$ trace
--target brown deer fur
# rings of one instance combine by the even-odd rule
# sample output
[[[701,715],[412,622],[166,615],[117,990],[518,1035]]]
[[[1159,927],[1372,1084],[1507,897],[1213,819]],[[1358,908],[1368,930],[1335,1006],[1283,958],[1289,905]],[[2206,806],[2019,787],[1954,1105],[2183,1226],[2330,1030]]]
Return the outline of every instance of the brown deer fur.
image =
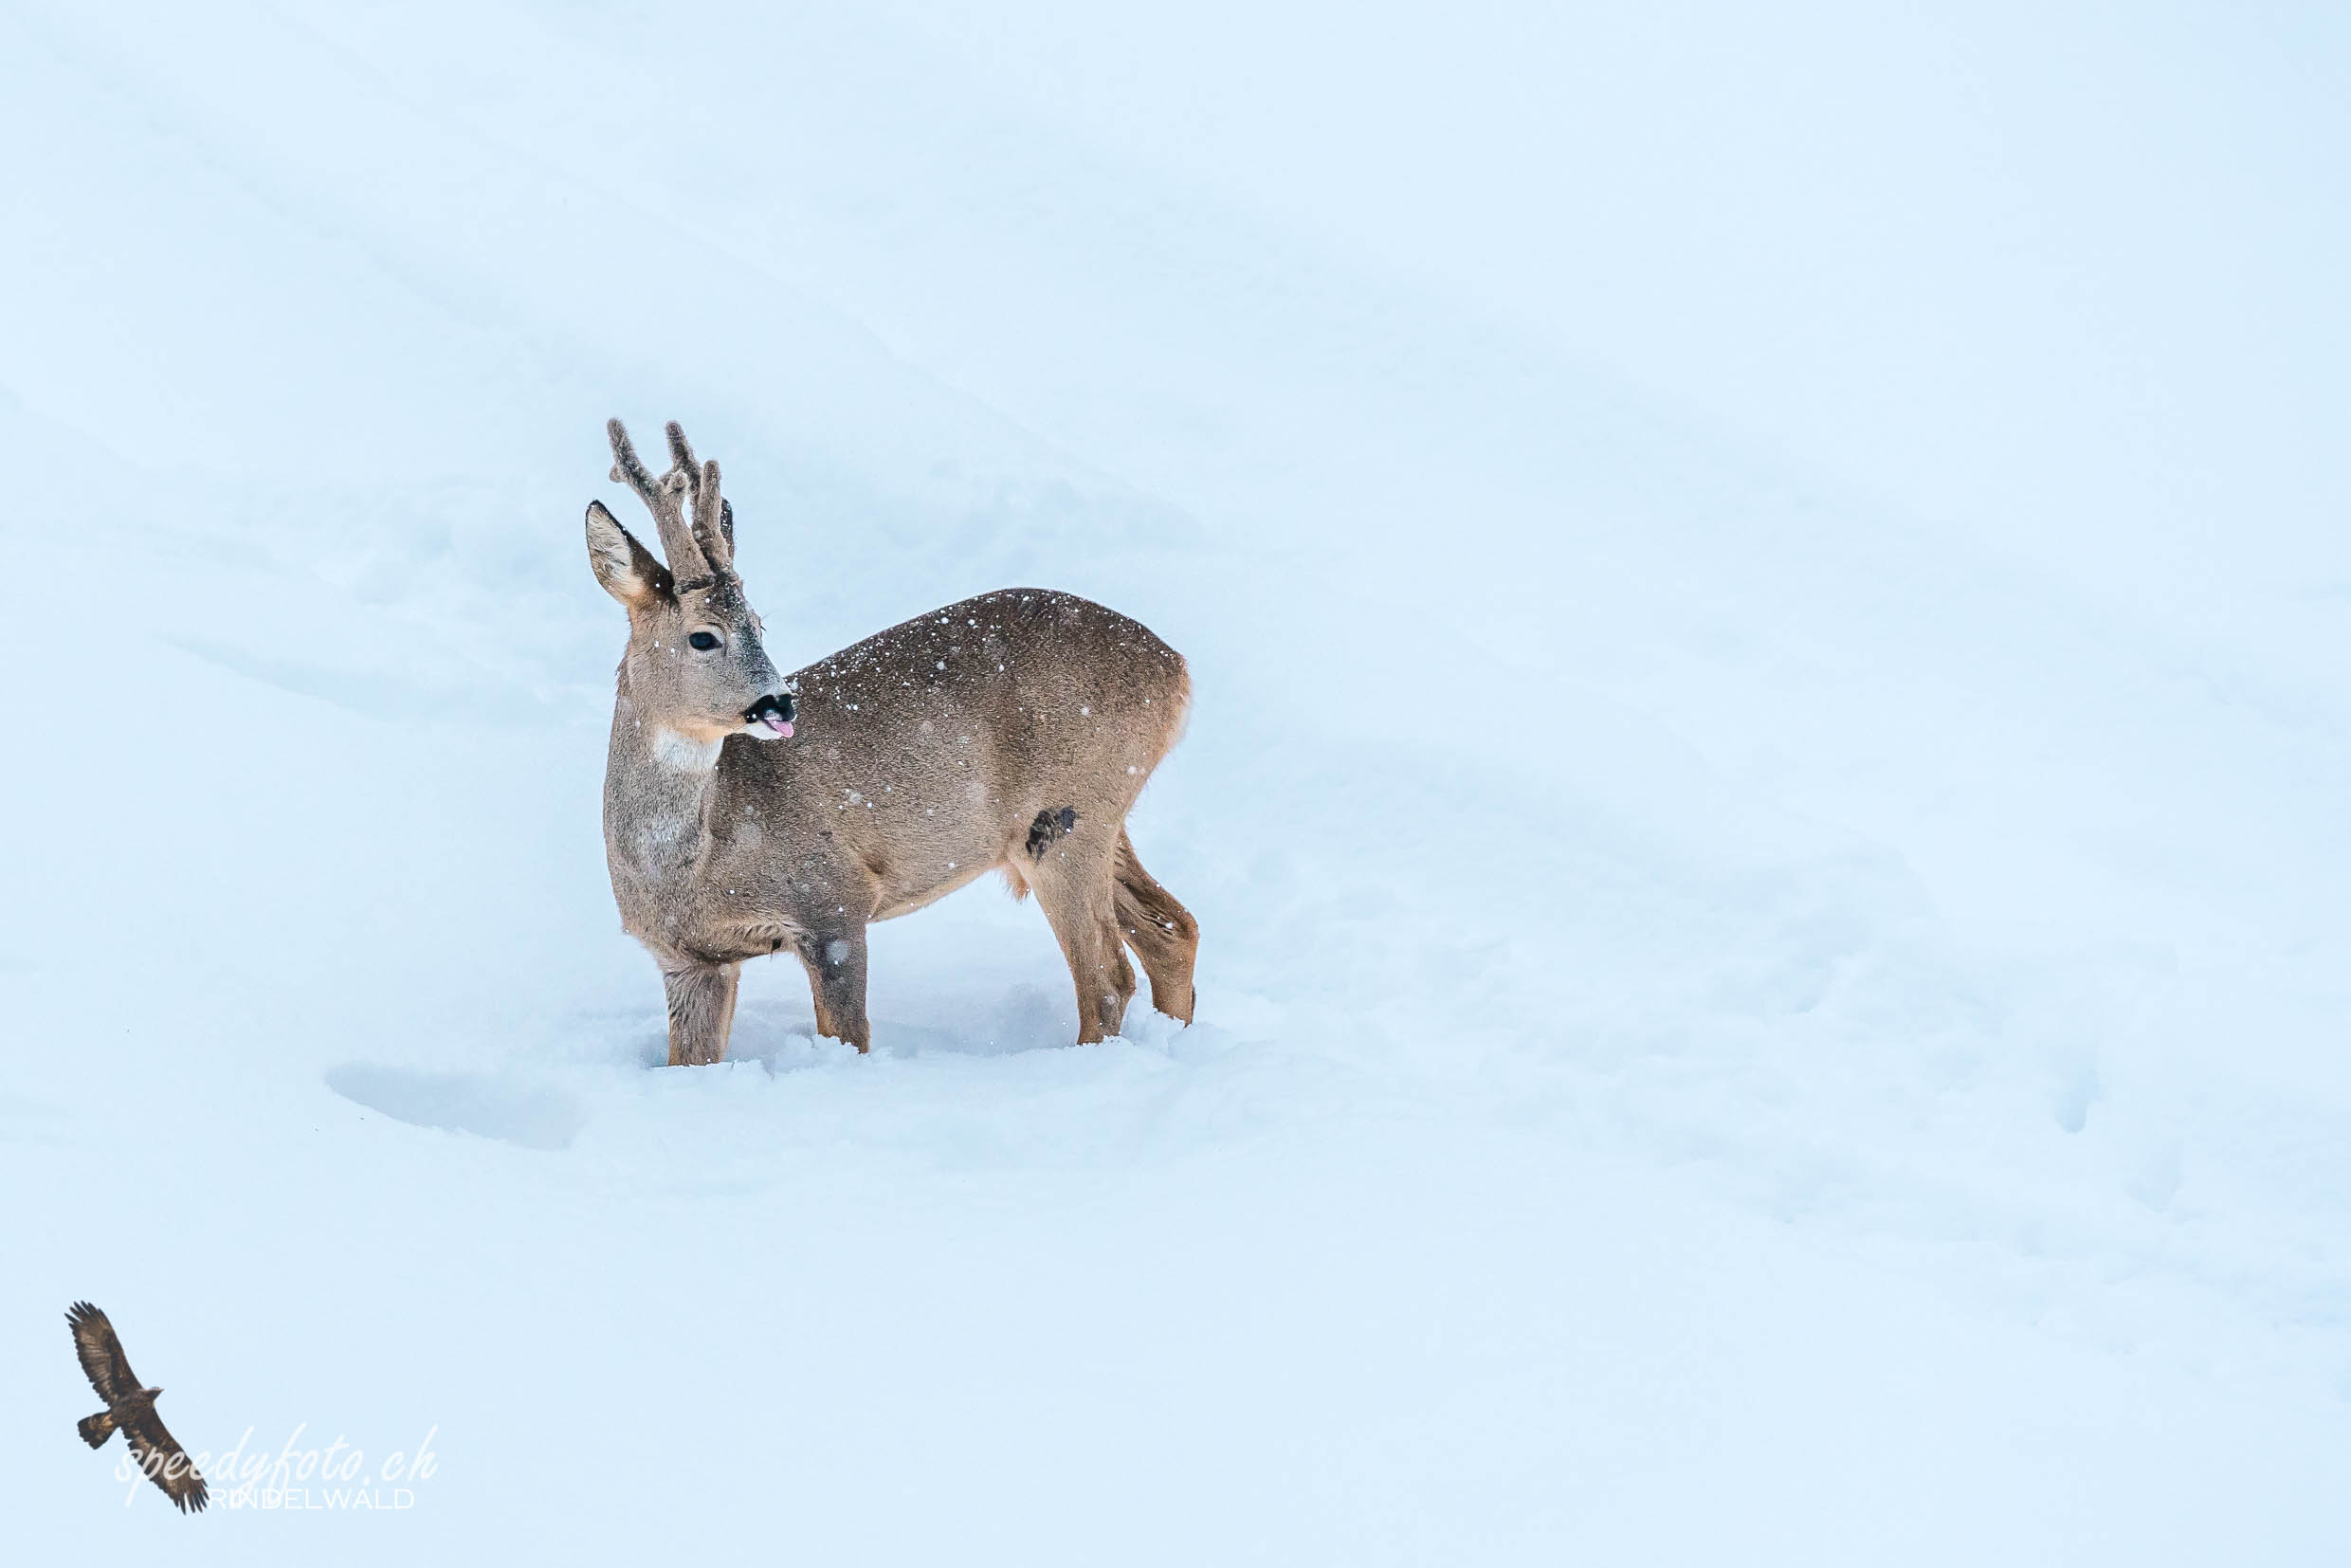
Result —
[[[808,969],[819,1031],[867,1050],[866,926],[919,909],[992,869],[1036,897],[1071,968],[1082,1044],[1117,1032],[1136,984],[1121,946],[1134,948],[1159,1011],[1190,1022],[1198,929],[1189,912],[1144,870],[1125,831],[1125,813],[1184,726],[1191,690],[1184,660],[1139,623],[1074,595],[1027,588],[983,594],[907,621],[782,679],[770,662],[733,562],[733,520],[715,462],[698,465],[679,426],[667,427],[673,467],[658,480],[646,472],[617,419],[609,425],[615,467],[653,513],[667,562],[657,560],[598,502],[587,509],[589,555],[597,578],[629,611],[630,637],[618,680],[603,809],[609,866],[624,926],[654,954],[667,991],[671,1065],[716,1063],[726,1051],[741,962],[789,949]]]

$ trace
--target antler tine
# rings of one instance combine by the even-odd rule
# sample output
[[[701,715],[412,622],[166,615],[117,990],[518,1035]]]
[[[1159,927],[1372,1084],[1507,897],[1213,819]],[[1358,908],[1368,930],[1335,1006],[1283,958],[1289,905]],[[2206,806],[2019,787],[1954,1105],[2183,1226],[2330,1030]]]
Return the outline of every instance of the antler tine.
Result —
[[[699,480],[701,470],[680,422],[670,420],[665,428],[674,468],[684,471],[691,480]]]
[[[615,482],[627,482],[649,506],[659,512],[658,487],[638,458],[622,420],[615,417],[608,420],[608,435],[616,460],[610,477]]]
[[[654,517],[670,571],[681,579],[700,576],[707,561],[682,512],[679,492],[685,485],[673,483],[671,475],[657,481],[642,465],[620,419],[608,420],[608,431],[615,460],[611,478],[629,483]]]
[[[693,486],[693,533],[706,558],[720,571],[730,571],[733,541],[731,509],[722,497],[720,466],[714,459],[702,465],[699,483]],[[683,436],[673,434],[673,448],[683,447]]]

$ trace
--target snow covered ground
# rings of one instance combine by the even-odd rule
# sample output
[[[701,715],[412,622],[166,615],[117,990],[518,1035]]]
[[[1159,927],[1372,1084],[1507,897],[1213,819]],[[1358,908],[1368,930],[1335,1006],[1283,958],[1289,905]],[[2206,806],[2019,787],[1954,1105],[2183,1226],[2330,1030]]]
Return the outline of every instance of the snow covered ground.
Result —
[[[1042,1],[985,19],[922,7],[116,5],[26,0],[0,15],[0,446],[14,647],[0,891],[0,1168],[17,1197],[0,1227],[0,1468],[26,1561],[94,1547],[210,1561],[674,1560],[706,1550],[829,1562],[2340,1562],[2351,1549],[2351,657],[2345,343],[2341,30],[2313,15],[1873,21],[1817,6],[1760,43],[1726,8],[1533,26],[1534,11],[1202,8],[1194,28]],[[1084,1049],[1046,925],[990,882],[874,934],[871,1058],[818,1039],[797,967],[754,966],[728,1065],[666,1070],[656,972],[615,927],[596,819],[619,614],[591,580],[579,534],[611,415],[685,425],[726,467],[747,583],[786,668],[953,596],[1023,581],[1080,591],[1143,619],[1192,661],[1196,716],[1132,822],[1143,856],[1203,922],[1200,1018]],[[354,1479],[291,1478],[301,1505],[179,1516],[70,1438],[90,1402],[61,1319],[80,1296],[103,1305],[191,1450],[360,1449]],[[1830,145],[1867,150],[1832,202],[1789,173]],[[1920,261],[1966,198],[2014,221]],[[1453,75],[1463,60],[1524,60],[1518,100]],[[430,1434],[433,1473],[350,1495]],[[2096,54],[2104,99],[2035,119]],[[1867,123],[1838,122],[1819,84],[1859,83]],[[1959,154],[1877,179],[1918,143]]]

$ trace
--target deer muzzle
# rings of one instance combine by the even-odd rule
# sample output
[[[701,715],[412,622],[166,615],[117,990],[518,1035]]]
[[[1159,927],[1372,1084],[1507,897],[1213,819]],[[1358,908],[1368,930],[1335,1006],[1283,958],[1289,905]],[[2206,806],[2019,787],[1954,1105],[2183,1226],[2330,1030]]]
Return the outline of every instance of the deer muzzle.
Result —
[[[787,738],[793,736],[796,707],[791,693],[781,693],[761,697],[747,709],[744,716],[746,732],[763,738]]]

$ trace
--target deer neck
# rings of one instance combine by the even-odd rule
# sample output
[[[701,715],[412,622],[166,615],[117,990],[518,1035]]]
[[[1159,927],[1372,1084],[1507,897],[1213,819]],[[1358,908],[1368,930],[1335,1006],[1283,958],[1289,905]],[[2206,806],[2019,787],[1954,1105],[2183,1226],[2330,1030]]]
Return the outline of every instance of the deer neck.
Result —
[[[619,684],[609,753],[605,800],[608,838],[612,848],[650,875],[683,870],[698,861],[710,840],[710,814],[717,792],[722,740],[703,742],[682,735],[635,708],[624,672]]]

